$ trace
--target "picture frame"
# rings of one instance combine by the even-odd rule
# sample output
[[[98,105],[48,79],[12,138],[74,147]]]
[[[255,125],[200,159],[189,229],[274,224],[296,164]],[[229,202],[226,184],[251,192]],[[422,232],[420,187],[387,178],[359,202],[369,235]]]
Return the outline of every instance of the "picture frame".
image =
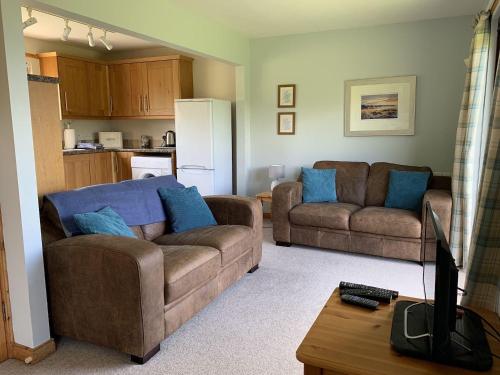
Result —
[[[296,95],[296,85],[294,84],[280,84],[282,85],[278,85],[278,108],[293,108],[295,107],[296,99],[295,101]]]
[[[294,135],[295,133],[295,112],[279,112],[277,115],[277,129],[278,135]]]
[[[344,94],[344,136],[378,136],[401,135],[415,135],[415,107],[416,85],[416,75],[362,79],[345,81]]]

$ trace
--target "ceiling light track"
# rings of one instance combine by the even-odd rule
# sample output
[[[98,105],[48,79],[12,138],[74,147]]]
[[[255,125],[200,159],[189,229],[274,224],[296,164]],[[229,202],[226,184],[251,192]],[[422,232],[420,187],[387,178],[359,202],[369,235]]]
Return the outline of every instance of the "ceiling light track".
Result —
[[[113,46],[109,38],[108,37],[107,33],[113,33],[113,32],[103,28],[93,26],[83,22],[72,19],[66,18],[56,14],[50,12],[44,11],[30,7],[26,7],[28,15],[28,19],[22,23],[23,30],[37,23],[39,21],[31,15],[34,9],[37,13],[38,12],[56,17],[63,20],[65,25],[63,32],[61,36],[61,40],[68,41],[72,29],[69,25],[69,21],[70,22],[87,26],[90,29],[87,35],[88,43],[90,47],[95,47],[96,43],[95,42],[93,29],[103,30],[103,35],[98,39],[104,46],[107,50],[111,50]]]

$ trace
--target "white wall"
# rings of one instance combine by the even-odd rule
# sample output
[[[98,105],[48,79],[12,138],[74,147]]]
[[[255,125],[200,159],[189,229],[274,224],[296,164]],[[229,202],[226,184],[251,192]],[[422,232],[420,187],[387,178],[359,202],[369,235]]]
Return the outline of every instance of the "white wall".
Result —
[[[255,193],[270,186],[266,168],[273,163],[285,164],[288,178],[295,178],[301,166],[310,166],[317,160],[385,161],[405,164],[426,165],[439,172],[451,172],[456,131],[465,75],[464,59],[467,55],[472,32],[470,16],[348,30],[343,30],[279,37],[258,39],[251,42],[251,151],[250,192]],[[417,75],[416,104],[416,123],[414,136],[345,137],[343,133],[344,80],[397,75]],[[277,85],[283,83],[295,83],[297,87],[296,132],[294,136],[277,135]]]

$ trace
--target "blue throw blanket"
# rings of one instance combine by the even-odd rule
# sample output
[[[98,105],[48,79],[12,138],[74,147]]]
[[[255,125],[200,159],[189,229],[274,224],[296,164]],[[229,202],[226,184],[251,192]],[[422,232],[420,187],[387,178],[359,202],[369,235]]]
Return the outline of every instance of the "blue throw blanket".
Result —
[[[67,238],[80,233],[73,218],[73,214],[78,214],[97,211],[105,207],[109,206],[123,218],[126,224],[130,226],[143,225],[164,221],[167,219],[157,190],[162,187],[179,188],[185,187],[176,181],[173,175],[146,179],[125,181],[121,183],[98,185],[71,191],[50,194],[45,197],[53,204],[57,211]]]

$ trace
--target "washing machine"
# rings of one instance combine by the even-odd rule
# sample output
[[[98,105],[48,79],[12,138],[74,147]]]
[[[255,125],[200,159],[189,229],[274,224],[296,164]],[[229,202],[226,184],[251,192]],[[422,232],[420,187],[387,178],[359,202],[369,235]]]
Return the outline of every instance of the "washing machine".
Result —
[[[135,179],[143,179],[167,175],[172,175],[172,161],[171,157],[151,156],[135,156],[131,158],[132,178]]]

